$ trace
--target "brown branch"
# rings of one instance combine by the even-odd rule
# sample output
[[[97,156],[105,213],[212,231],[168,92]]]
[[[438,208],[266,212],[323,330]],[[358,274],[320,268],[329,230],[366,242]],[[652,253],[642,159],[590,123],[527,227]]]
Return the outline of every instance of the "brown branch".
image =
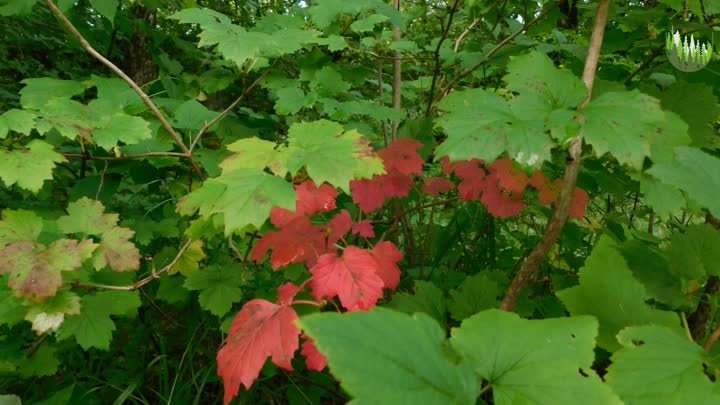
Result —
[[[577,137],[572,142],[569,148],[570,159],[566,166],[563,183],[557,205],[548,223],[544,234],[539,242],[525,260],[512,282],[502,302],[501,309],[511,312],[515,307],[522,291],[530,283],[537,273],[541,265],[546,259],[548,253],[557,240],[568,219],[570,206],[572,201],[579,171],[582,148],[582,137]],[[609,0],[600,0],[597,9],[594,25],[583,74],[583,80],[588,91],[587,98],[578,108],[579,111],[586,106],[590,99],[606,24],[608,18]]]
[[[559,1],[543,9],[537,17],[526,23],[518,30],[504,39],[489,51],[482,59],[482,60],[467,70],[455,76],[439,93],[437,97],[433,100],[431,105],[435,105],[461,80],[466,77],[489,61],[489,59],[514,39],[529,28],[537,23],[545,17],[548,13],[556,8],[560,5],[561,1]]]
[[[191,154],[204,133],[211,127],[215,124],[221,120],[230,112],[246,97],[250,94],[250,93],[267,75],[269,71],[266,71],[259,76],[251,85],[246,88],[238,98],[229,105],[226,109],[221,112],[214,118],[210,121],[205,123],[203,127],[199,130],[189,149],[189,153]]]
[[[718,324],[718,325],[711,335],[705,343],[704,346],[704,350],[709,353],[714,345],[720,338],[720,324]]]
[[[464,39],[477,24],[480,20],[479,18],[475,18],[472,22],[461,34],[457,39],[454,46],[454,51],[457,52],[461,44]]]
[[[426,111],[426,116],[429,116],[432,108],[435,90],[440,73],[441,68],[440,51],[444,42],[447,38],[452,25],[454,16],[458,8],[462,2],[462,0],[456,0],[452,6],[448,13],[448,21],[442,32],[439,40],[433,54],[434,64],[434,68],[431,85],[429,91],[429,99]]]
[[[123,286],[108,285],[102,284],[77,282],[73,283],[74,287],[90,289],[100,289],[120,291],[134,291],[140,289],[152,281],[160,278],[160,275],[169,271],[174,267],[191,244],[192,239],[188,239],[180,249],[175,258],[167,265],[157,271],[153,267],[152,274],[138,281],[131,285]]]
[[[97,51],[90,44],[56,5],[52,0],[46,0],[49,9],[88,53],[111,70],[129,85],[158,119],[180,149],[183,153],[185,157],[189,159],[191,164],[198,174],[202,177],[202,170],[191,154],[181,137],[172,127],[164,116],[155,104],[150,98],[126,73]]]
[[[401,110],[402,95],[401,91],[402,81],[402,53],[398,50],[394,51],[393,64],[392,104],[394,109]],[[392,120],[392,130],[391,135],[393,141],[397,139],[397,134],[399,126],[399,120]],[[396,24],[393,28],[393,41],[397,42],[401,40],[401,28]],[[400,0],[393,0],[394,7],[400,12]]]

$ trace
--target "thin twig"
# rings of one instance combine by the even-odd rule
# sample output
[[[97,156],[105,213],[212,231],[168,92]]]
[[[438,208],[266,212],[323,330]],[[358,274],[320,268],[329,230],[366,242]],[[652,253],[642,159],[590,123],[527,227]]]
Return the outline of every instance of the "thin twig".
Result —
[[[170,135],[180,149],[189,160],[196,172],[202,177],[202,170],[191,154],[181,137],[172,127],[165,117],[148,95],[143,91],[137,83],[118,67],[96,50],[90,44],[56,5],[52,0],[46,0],[49,9],[88,53],[107,67],[127,83],[135,92],[161,123],[163,127]]]
[[[440,51],[444,42],[447,38],[452,25],[453,19],[456,12],[463,0],[456,0],[452,6],[448,13],[448,21],[441,33],[439,40],[433,54],[434,62],[434,69],[429,94],[429,99],[426,111],[426,116],[429,116],[432,108],[435,90],[440,73],[441,66]]]
[[[454,51],[457,52],[461,44],[464,39],[477,24],[480,20],[479,18],[475,18],[472,22],[461,34],[457,39],[454,46]]]
[[[160,278],[160,275],[169,271],[174,267],[191,244],[192,239],[187,239],[183,246],[182,246],[174,259],[167,265],[158,271],[155,271],[154,266],[151,275],[148,276],[138,281],[131,285],[123,286],[108,285],[102,284],[77,282],[72,285],[79,288],[94,289],[102,289],[120,291],[134,291],[143,287],[152,281]]]
[[[720,340],[720,323],[719,323],[716,328],[705,343],[704,348],[706,352],[710,352],[715,343],[719,340]]]
[[[515,32],[504,39],[489,51],[482,59],[482,60],[467,70],[457,75],[439,92],[437,97],[432,101],[432,105],[436,104],[461,80],[489,61],[489,59],[505,46],[522,33],[541,20],[551,11],[560,5],[561,1],[555,3],[544,8],[537,17],[523,25],[523,26]]]
[[[546,259],[548,253],[559,237],[562,230],[568,219],[578,175],[582,150],[582,137],[576,137],[569,148],[569,155],[570,159],[566,166],[565,174],[557,205],[548,223],[544,235],[523,263],[519,271],[514,278],[502,302],[501,309],[508,311],[513,311],[522,291],[530,283],[537,273],[541,265]],[[594,25],[583,74],[583,81],[588,91],[586,99],[577,109],[582,110],[590,100],[605,29],[608,17],[609,0],[600,0],[597,8]]]
[[[397,50],[394,52],[393,63],[393,79],[392,94],[393,108],[401,112],[402,95],[401,91],[402,81],[402,55],[401,51]],[[391,133],[393,141],[397,139],[397,134],[399,126],[399,120],[392,120],[392,131]],[[396,42],[401,40],[401,28],[396,24],[393,28],[393,41]],[[393,0],[395,9],[399,12],[400,10],[400,0]]]
[[[150,157],[179,157],[184,158],[188,156],[183,153],[177,152],[145,152],[147,153],[134,154],[130,155],[110,156],[95,156],[79,154],[69,153],[65,153],[62,155],[66,158],[73,158],[87,160],[112,161],[119,160],[123,160],[138,159]]]
[[[229,105],[226,109],[221,112],[214,118],[210,121],[205,123],[203,127],[199,130],[195,138],[192,142],[189,149],[189,153],[192,153],[198,142],[206,131],[222,119],[238,105],[244,98],[248,96],[253,89],[267,76],[269,70],[263,73],[249,86],[244,90],[238,98]]]

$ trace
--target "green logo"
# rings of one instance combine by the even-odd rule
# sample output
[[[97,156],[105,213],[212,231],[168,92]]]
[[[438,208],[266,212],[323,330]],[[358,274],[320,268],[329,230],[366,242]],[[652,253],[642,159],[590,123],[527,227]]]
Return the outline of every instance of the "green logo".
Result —
[[[711,61],[713,49],[711,44],[706,42],[704,43],[699,40],[695,40],[694,35],[690,34],[689,41],[687,35],[681,36],[677,29],[674,33],[668,32],[666,36],[666,53],[671,64],[681,71],[692,72],[702,69]]]

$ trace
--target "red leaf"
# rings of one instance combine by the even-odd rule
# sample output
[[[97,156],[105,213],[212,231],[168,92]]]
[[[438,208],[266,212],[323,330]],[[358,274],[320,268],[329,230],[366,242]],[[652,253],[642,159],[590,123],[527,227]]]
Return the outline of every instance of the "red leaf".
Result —
[[[539,190],[544,187],[548,180],[547,179],[543,173],[539,170],[537,170],[529,180],[529,184],[533,187]]]
[[[366,238],[374,238],[375,234],[373,226],[371,222],[367,220],[363,220],[362,222],[356,223],[352,225],[352,233],[359,235]]]
[[[489,213],[494,216],[500,218],[506,218],[518,215],[522,212],[524,205],[522,198],[522,194],[515,195],[500,188],[499,181],[495,175],[491,174],[486,179],[486,186],[481,201],[487,208]]]
[[[587,206],[590,200],[589,196],[586,191],[580,188],[575,188],[573,198],[569,212],[570,218],[577,219],[582,219],[584,215]]]
[[[444,178],[438,177],[430,177],[426,178],[423,186],[423,192],[431,196],[436,197],[441,193],[451,191],[454,187],[454,183]]]
[[[326,230],[328,237],[327,246],[327,250],[330,251],[334,249],[334,245],[350,231],[352,227],[352,220],[347,210],[343,210],[335,216],[328,224]]]
[[[375,245],[371,252],[372,256],[375,258],[379,265],[376,270],[377,273],[383,281],[387,289],[395,290],[399,284],[401,271],[397,265],[403,258],[403,254],[392,242],[384,241]]]
[[[313,276],[309,284],[316,300],[320,301],[324,298],[332,298],[338,296],[343,307],[349,310],[366,310],[373,307],[382,295],[383,281],[377,273],[379,265],[375,259],[368,251],[349,245],[345,250],[342,259],[335,254],[326,254],[319,257],[317,264],[310,269]]]
[[[317,188],[312,180],[307,180],[295,187],[297,195],[296,210],[297,214],[307,215],[311,216],[321,212],[330,212],[336,208],[336,199],[339,193],[331,186],[325,183]]]
[[[278,300],[281,305],[290,305],[301,288],[292,283],[285,283],[278,288]]]
[[[384,175],[376,175],[372,179],[354,180],[350,182],[350,187],[353,200],[361,209],[366,214],[381,208],[387,198],[396,197],[406,197],[413,186],[412,177],[396,171],[392,171]]]
[[[480,167],[481,161],[477,159],[473,159],[470,161],[461,161],[450,164],[449,168],[461,179],[458,189],[461,198],[466,201],[473,200],[479,197],[482,193],[486,185],[484,179],[486,174],[483,168]]]
[[[267,358],[272,356],[272,362],[276,365],[287,370],[292,370],[291,359],[298,348],[300,331],[294,324],[298,317],[295,311],[289,306],[279,305],[260,299],[254,299],[245,304],[234,320],[230,328],[226,342],[217,354],[218,374],[223,379],[224,387],[224,404],[228,405],[239,392],[241,384],[248,390],[257,378]]]
[[[497,178],[501,188],[514,194],[522,194],[527,186],[529,181],[528,176],[522,171],[514,166],[512,161],[508,158],[496,160],[489,169]]]
[[[424,161],[416,151],[424,145],[416,140],[408,139],[399,139],[394,142],[384,149],[377,152],[379,156],[383,159],[385,168],[387,172],[396,171],[406,175],[417,174],[421,174]]]
[[[301,354],[306,358],[306,365],[308,370],[315,371],[322,371],[327,365],[327,358],[321,353],[317,349],[314,340],[307,336],[303,335],[305,340],[302,346]]]
[[[265,234],[258,242],[253,249],[251,258],[256,262],[260,262],[269,250],[273,250],[270,261],[274,271],[291,263],[305,263],[310,266],[315,263],[318,256],[326,252],[325,240],[326,235],[322,227],[312,225],[308,217],[298,216],[277,231],[271,231]]]

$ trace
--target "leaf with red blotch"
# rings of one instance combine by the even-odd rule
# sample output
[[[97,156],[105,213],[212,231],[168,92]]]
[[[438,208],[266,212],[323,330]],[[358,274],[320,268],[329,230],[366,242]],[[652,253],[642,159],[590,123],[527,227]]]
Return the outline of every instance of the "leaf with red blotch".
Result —
[[[375,258],[379,265],[376,271],[385,284],[385,288],[392,290],[395,290],[400,280],[400,270],[397,264],[404,258],[402,253],[392,242],[384,241],[375,245],[371,251],[372,256]]]
[[[584,216],[585,210],[590,200],[589,196],[586,191],[580,188],[575,188],[573,198],[569,212],[569,217],[575,219],[582,219]]]
[[[487,208],[489,213],[494,216],[502,219],[518,215],[522,212],[524,205],[522,198],[522,194],[518,195],[508,192],[500,188],[499,181],[495,174],[490,174],[486,179],[486,186],[482,196],[481,201]]]
[[[328,240],[327,241],[327,250],[332,250],[333,246],[348,233],[350,232],[353,224],[350,215],[347,210],[342,210],[341,212],[334,216],[328,224],[326,230]]]
[[[223,379],[224,387],[224,404],[228,405],[238,393],[242,384],[247,390],[253,385],[268,357],[272,357],[273,364],[284,369],[291,371],[292,367],[291,363],[294,353],[298,348],[300,331],[294,323],[298,318],[297,313],[288,305],[278,305],[262,299],[254,299],[245,304],[232,323],[225,343],[217,354],[218,374]]]
[[[430,177],[426,178],[423,186],[423,192],[431,196],[436,197],[441,193],[451,191],[454,187],[454,183],[447,179],[440,177]]]
[[[366,310],[374,307],[382,295],[382,289],[384,285],[383,279],[378,275],[379,264],[370,252],[353,246],[349,246],[345,249],[342,259],[333,253],[320,256],[316,265],[311,268],[310,272],[313,276],[310,280],[309,284],[316,300],[339,297],[342,306],[348,310]]]
[[[367,220],[363,220],[362,222],[356,223],[352,225],[352,233],[367,238],[374,238],[375,234],[373,226],[371,222]]]
[[[306,359],[306,365],[308,370],[313,371],[322,371],[327,365],[327,358],[321,353],[318,350],[313,339],[306,335],[303,335],[304,341],[302,348],[301,353]]]
[[[499,186],[507,191],[518,195],[523,193],[529,182],[528,176],[522,171],[514,166],[512,161],[508,158],[496,160],[489,168],[489,171],[497,177]]]
[[[377,175],[370,179],[355,180],[350,182],[350,187],[353,200],[361,209],[366,214],[381,208],[387,198],[396,197],[404,197],[408,195],[414,184],[411,176],[395,171],[391,171],[384,175]]]
[[[297,216],[278,230],[266,233],[258,242],[253,249],[251,258],[256,262],[260,262],[271,248],[273,250],[270,260],[271,266],[276,270],[291,263],[305,263],[310,266],[315,263],[319,255],[325,253],[325,242],[326,234],[323,227],[315,226],[311,223],[309,218],[304,216]]]
[[[384,149],[376,152],[383,160],[387,172],[396,171],[406,175],[417,174],[421,174],[424,161],[416,151],[424,145],[420,142],[415,140],[405,138],[397,140]]]

